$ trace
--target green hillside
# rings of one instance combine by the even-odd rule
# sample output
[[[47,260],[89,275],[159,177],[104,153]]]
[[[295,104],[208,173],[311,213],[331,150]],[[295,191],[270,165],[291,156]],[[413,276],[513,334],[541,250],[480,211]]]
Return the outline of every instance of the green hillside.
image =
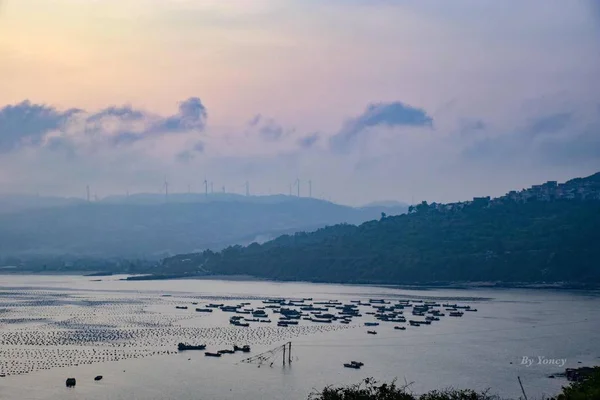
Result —
[[[222,251],[182,255],[165,259],[159,269],[164,274],[192,274],[197,273],[249,275],[271,279],[355,283],[407,283],[477,281],[524,282],[600,282],[600,201],[593,199],[554,199],[550,201],[502,201],[482,199],[451,208],[423,203],[408,214],[367,222],[359,226],[343,224],[320,229],[312,233],[301,233],[283,236],[261,245],[239,246],[230,247]]]

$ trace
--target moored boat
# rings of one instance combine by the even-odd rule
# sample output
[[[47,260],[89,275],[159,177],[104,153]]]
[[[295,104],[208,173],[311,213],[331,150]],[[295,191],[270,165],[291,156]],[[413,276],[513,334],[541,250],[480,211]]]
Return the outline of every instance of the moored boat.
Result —
[[[178,345],[178,349],[179,351],[190,350],[204,350],[206,349],[206,345],[192,345],[185,343],[179,343]]]
[[[348,363],[343,363],[344,367],[348,368],[359,369],[363,366],[364,366],[364,363],[355,361],[351,361]]]
[[[234,351],[239,351],[244,352],[246,353],[251,351],[250,346],[248,345],[240,346],[234,345]]]

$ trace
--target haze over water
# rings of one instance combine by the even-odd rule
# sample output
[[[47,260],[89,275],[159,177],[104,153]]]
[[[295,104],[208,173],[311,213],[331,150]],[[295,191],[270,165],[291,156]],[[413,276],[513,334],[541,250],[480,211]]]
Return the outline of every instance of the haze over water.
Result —
[[[518,375],[522,378],[529,397],[555,394],[566,381],[561,378],[549,379],[546,375],[561,372],[564,368],[596,363],[600,354],[599,344],[600,297],[598,292],[575,292],[546,290],[488,289],[456,290],[452,289],[408,290],[385,287],[291,283],[191,280],[124,282],[115,277],[101,278],[66,276],[4,276],[1,285],[0,362],[3,367],[16,361],[26,363],[25,358],[6,357],[16,351],[43,349],[46,353],[72,350],[69,359],[81,365],[55,368],[1,378],[0,398],[41,399],[165,399],[221,399],[306,398],[311,390],[330,384],[356,383],[364,377],[412,382],[411,387],[415,393],[449,386],[484,389],[506,396],[519,397]],[[258,306],[264,297],[311,298],[315,301],[336,299],[343,302],[373,298],[429,300],[470,305],[479,309],[460,318],[445,318],[429,326],[411,327],[404,331],[393,330],[393,323],[383,323],[375,328],[379,335],[367,335],[363,323],[370,320],[369,314],[347,326],[302,321],[298,327],[279,328],[252,323],[250,328],[229,327],[227,314],[219,311],[207,316],[194,312],[192,302],[237,304],[246,301]],[[252,347],[251,354],[225,355],[219,359],[204,357],[203,352],[175,352],[180,336],[201,335],[186,341],[206,342],[210,349],[226,348],[230,340],[246,340]],[[278,356],[274,366],[239,363],[243,358],[277,347],[290,340],[293,345],[293,363],[283,368]],[[120,360],[83,364],[91,349],[119,353]],[[7,335],[15,333],[21,340],[53,340],[63,343],[46,345],[7,343]],[[85,336],[91,332],[120,332],[120,339],[96,342],[98,336]],[[538,357],[567,360],[563,367],[537,364]],[[365,365],[361,370],[343,369],[342,364],[351,360],[363,361]],[[64,387],[64,381],[69,375],[77,378],[77,387],[70,390]],[[521,364],[524,355],[537,362],[528,367]],[[189,310],[176,310],[174,305],[189,305]],[[105,377],[100,383],[92,380],[97,374]],[[147,351],[156,351],[155,355],[140,356]],[[36,314],[45,314],[44,318],[35,319]]]

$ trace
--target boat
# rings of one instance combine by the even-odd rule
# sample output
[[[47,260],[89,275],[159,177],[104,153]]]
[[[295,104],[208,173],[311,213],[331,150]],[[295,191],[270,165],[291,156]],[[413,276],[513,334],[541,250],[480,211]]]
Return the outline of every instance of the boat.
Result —
[[[397,330],[406,330],[406,327],[402,326],[395,326],[394,329]]]
[[[315,318],[311,318],[312,323],[313,322],[324,323],[330,323],[333,321],[330,319]]]
[[[179,309],[185,309],[185,310],[189,308],[186,306],[177,306],[174,308]]]
[[[206,352],[205,351],[205,356],[212,357],[221,357],[221,354],[220,353]]]
[[[355,361],[351,361],[348,363],[344,363],[344,367],[348,368],[359,369],[364,365],[363,363],[359,363]]]
[[[240,346],[234,345],[234,351],[239,351],[244,352],[246,353],[251,351],[250,346],[248,345]]]
[[[380,324],[376,322],[366,322],[365,321],[364,326],[377,326]]]
[[[449,316],[454,317],[461,317],[463,316],[463,312],[457,311],[453,311],[449,313]]]
[[[341,320],[340,323],[344,324],[348,324],[351,322],[347,320]]]
[[[366,332],[369,334],[370,334],[374,335],[378,333],[376,331],[372,331],[370,330]]]
[[[206,308],[196,308],[195,311],[197,312],[212,313],[213,311],[212,309]]]
[[[233,354],[236,352],[233,350],[229,349],[226,349],[222,350],[218,350],[217,353],[220,354]]]
[[[475,308],[468,308],[466,309],[465,310],[465,311],[476,312],[477,312],[477,309]]]
[[[192,345],[185,343],[179,343],[178,345],[178,349],[179,351],[190,350],[204,350],[206,349],[206,345]]]

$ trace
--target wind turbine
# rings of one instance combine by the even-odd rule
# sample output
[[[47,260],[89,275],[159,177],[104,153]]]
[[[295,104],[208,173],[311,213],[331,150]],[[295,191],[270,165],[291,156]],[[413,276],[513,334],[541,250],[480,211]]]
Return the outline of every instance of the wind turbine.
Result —
[[[165,177],[164,185],[165,193],[165,202],[168,202],[168,196],[169,194],[168,189],[169,185],[166,176]]]

